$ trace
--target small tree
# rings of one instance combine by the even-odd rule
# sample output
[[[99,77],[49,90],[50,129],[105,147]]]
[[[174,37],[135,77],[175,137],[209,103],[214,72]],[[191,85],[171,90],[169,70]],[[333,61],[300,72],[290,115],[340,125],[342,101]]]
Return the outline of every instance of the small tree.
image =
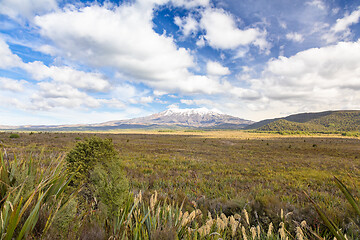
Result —
[[[121,168],[121,162],[119,156],[114,147],[111,139],[102,139],[98,137],[93,137],[77,144],[68,154],[66,158],[67,162],[67,167],[70,173],[76,173],[70,185],[74,188],[82,187],[79,195],[80,197],[80,205],[89,204],[93,204],[96,209],[100,204],[106,207],[108,216],[115,216],[128,195],[129,189],[129,184]]]

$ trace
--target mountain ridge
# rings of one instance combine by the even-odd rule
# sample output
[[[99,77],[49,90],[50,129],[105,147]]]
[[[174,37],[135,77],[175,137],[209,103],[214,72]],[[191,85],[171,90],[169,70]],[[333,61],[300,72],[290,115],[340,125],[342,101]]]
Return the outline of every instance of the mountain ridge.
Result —
[[[360,131],[360,110],[339,110],[337,111],[328,111],[313,113],[308,113],[296,114],[281,118],[268,119],[252,124],[244,128],[246,129],[255,129],[261,131],[304,131],[317,132],[346,131],[344,132],[353,131]]]
[[[116,120],[93,124],[52,125],[42,125],[12,126],[0,126],[0,129],[9,130],[99,130],[122,129],[140,129],[163,128],[196,128],[207,129],[205,128],[214,129],[240,129],[255,122],[209,110],[205,108],[198,108],[196,109],[171,109],[158,113],[152,114],[148,116],[123,120]]]

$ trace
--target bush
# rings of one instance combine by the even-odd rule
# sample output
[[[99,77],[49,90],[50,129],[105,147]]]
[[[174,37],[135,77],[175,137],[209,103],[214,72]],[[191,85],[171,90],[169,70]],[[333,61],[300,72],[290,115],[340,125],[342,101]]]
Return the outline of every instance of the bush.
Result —
[[[68,165],[68,169],[71,174],[74,173],[75,175],[70,185],[74,188],[82,187],[79,194],[81,197],[79,205],[89,205],[90,204],[96,209],[104,205],[107,211],[108,216],[115,216],[128,196],[129,189],[129,185],[121,168],[121,162],[118,154],[115,150],[111,139],[102,139],[98,137],[94,137],[78,143],[68,154],[66,158]]]
[[[17,134],[14,134],[14,133],[10,135],[9,138],[19,138],[21,137]]]

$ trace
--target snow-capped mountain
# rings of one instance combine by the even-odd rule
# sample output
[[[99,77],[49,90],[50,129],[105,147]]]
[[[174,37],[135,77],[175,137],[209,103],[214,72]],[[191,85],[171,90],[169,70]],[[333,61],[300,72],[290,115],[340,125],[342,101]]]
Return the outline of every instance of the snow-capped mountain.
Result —
[[[183,109],[171,108],[171,109],[145,117],[131,119],[129,120],[116,121],[108,122],[101,125],[108,124],[114,125],[125,124],[136,124],[147,125],[170,126],[192,127],[197,128],[211,128],[219,126],[226,128],[226,124],[227,125],[232,128],[239,128],[244,127],[255,122],[246,120],[228,115],[209,110],[205,108],[189,109]]]
[[[117,129],[146,128],[174,128],[178,127],[189,128],[198,128],[221,129],[239,129],[254,123],[253,121],[247,120],[213,111],[204,108],[190,109],[182,109],[172,108],[165,111],[148,116],[126,120],[120,120],[112,121],[96,124],[87,124],[48,126],[24,126],[12,127],[0,126],[0,129],[13,129],[36,130],[100,130]]]

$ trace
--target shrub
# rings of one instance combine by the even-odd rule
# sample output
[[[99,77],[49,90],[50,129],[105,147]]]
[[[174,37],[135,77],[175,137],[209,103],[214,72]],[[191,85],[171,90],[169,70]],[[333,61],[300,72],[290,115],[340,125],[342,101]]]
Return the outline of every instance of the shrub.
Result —
[[[121,167],[121,162],[119,156],[114,147],[111,139],[102,139],[98,137],[93,137],[82,142],[78,142],[74,149],[69,152],[66,158],[69,172],[75,174],[70,186],[74,188],[82,187],[79,195],[81,196],[80,205],[87,203],[88,204],[92,204],[96,209],[103,204],[106,207],[108,216],[114,216],[123,204],[128,195],[129,187],[128,182],[123,173]]]
[[[17,134],[14,133],[10,135],[9,138],[19,138],[21,137]]]

